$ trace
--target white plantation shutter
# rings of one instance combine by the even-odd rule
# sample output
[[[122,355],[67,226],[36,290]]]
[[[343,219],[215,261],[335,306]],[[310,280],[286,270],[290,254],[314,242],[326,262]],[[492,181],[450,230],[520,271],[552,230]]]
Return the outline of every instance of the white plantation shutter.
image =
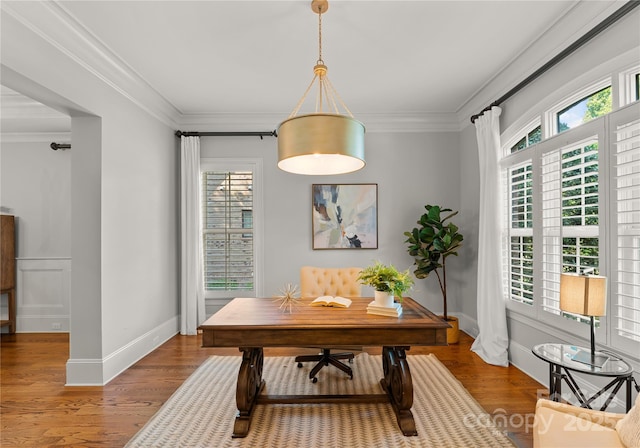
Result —
[[[255,292],[254,275],[254,245],[253,212],[254,203],[252,171],[202,171],[203,189],[203,229],[204,275],[205,290],[208,297],[225,295],[234,297],[236,291]],[[211,294],[217,292],[221,294]]]
[[[508,168],[509,178],[509,195],[510,199],[509,212],[509,254],[508,271],[509,299],[529,305],[533,305],[533,196],[532,173],[532,163],[529,159],[525,163]]]
[[[554,314],[560,314],[559,303],[559,293],[560,273],[565,272],[579,272],[585,268],[594,268],[598,274],[599,262],[599,184],[598,141],[596,136],[583,141],[543,154],[541,168],[543,245],[542,282],[543,309]]]
[[[555,150],[542,156],[541,164],[542,176],[541,182],[542,200],[542,251],[543,255],[542,268],[542,305],[544,310],[559,314],[559,293],[560,273],[562,269],[561,238],[561,193],[560,150]]]
[[[596,340],[604,349],[635,357],[640,353],[640,102],[636,102],[526,148],[519,142],[515,151],[510,154],[505,144],[505,155],[501,162],[505,199],[503,207],[504,221],[509,227],[503,238],[504,270],[509,282],[504,298],[511,313],[525,315],[540,323],[541,328],[548,326],[567,334],[567,340],[578,338],[589,341],[588,317],[559,311],[559,285],[561,272],[575,272],[592,267],[596,273],[607,277],[607,314],[597,318]],[[532,231],[529,235],[527,175],[528,165],[532,165]],[[531,249],[533,260],[533,299],[528,303],[528,286],[524,267],[528,265]]]
[[[617,262],[612,264],[610,283],[611,288],[612,340],[617,345],[633,347],[633,340],[637,351],[640,340],[640,107],[636,104],[635,108],[630,108],[623,112],[611,125],[612,135],[612,149],[613,157],[611,170],[613,175],[612,201],[615,212],[613,229],[615,234],[612,239],[614,249],[613,254]]]

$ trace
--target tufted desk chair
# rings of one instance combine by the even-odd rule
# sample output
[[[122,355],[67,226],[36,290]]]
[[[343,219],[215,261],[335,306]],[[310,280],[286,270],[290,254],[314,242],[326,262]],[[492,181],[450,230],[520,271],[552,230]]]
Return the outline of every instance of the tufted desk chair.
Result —
[[[305,266],[300,270],[301,298],[314,298],[325,295],[348,297],[359,297],[361,293],[361,285],[357,279],[362,268],[351,267],[347,268],[325,268]],[[351,363],[354,357],[353,353],[343,353],[331,354],[330,348],[322,348],[322,353],[318,355],[302,355],[294,358],[300,368],[303,362],[313,361],[318,362],[309,374],[309,378],[315,383],[317,379],[316,374],[325,366],[332,365],[343,371],[353,378],[352,368],[338,360],[347,359]]]

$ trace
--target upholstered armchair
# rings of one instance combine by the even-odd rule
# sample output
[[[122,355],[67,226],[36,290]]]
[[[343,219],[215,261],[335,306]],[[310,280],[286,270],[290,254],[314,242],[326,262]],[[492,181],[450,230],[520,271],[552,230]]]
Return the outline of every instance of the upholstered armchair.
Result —
[[[537,400],[533,430],[534,448],[555,447],[570,447],[583,448],[590,447],[625,448],[640,447],[640,393],[634,405],[626,415],[609,412],[583,408],[564,403],[556,402],[545,399]]]
[[[351,267],[345,268],[324,268],[308,266],[303,266],[300,272],[300,286],[302,298],[313,298],[324,295],[348,297],[359,297],[361,293],[361,285],[357,279],[362,268]],[[351,363],[354,357],[353,352],[341,353],[331,353],[331,348],[323,347],[320,355],[301,355],[294,358],[300,368],[303,362],[318,362],[309,373],[309,378],[315,383],[317,379],[317,373],[325,366],[332,365],[341,370],[353,378],[352,368],[339,360],[347,360]],[[355,347],[351,350],[358,350],[360,347]]]

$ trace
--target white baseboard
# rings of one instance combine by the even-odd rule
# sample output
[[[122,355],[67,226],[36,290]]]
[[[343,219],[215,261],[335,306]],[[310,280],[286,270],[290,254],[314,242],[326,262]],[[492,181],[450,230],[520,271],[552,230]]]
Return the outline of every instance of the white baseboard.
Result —
[[[461,313],[450,313],[455,316],[459,318],[459,328],[467,334],[474,338],[474,339],[478,337],[479,331],[476,320],[471,318],[465,314]]]
[[[66,364],[66,382],[65,386],[101,386],[105,384],[103,380],[103,361],[100,359],[79,359],[69,359]]]
[[[549,381],[549,368],[548,364],[533,355],[532,350],[510,339],[509,346],[509,359],[510,363],[544,386],[548,391]]]
[[[179,332],[180,315],[174,317],[102,359],[68,359],[67,364],[67,386],[101,386],[106,384],[126,369],[161,345]],[[548,364],[533,355],[530,348],[510,340],[509,349],[509,362],[545,387],[538,395],[548,390],[549,370]],[[476,320],[463,313],[450,313],[459,319],[460,329],[474,338],[478,336],[479,332]],[[574,376],[580,388],[590,396],[601,388],[582,377]],[[622,399],[615,397],[607,410],[614,412],[625,412],[625,404]],[[575,397],[569,396],[570,392],[569,388],[565,386],[564,393],[571,402],[575,402]]]
[[[142,358],[154,350],[179,332],[179,316],[175,316],[112,353],[101,359],[68,359],[66,386],[87,386],[104,385]]]
[[[17,324],[17,333],[68,333],[70,328],[69,317],[68,315],[57,316],[53,315],[43,316],[20,316],[18,315],[16,320]]]
[[[539,391],[538,396],[548,393],[549,379],[549,364],[533,355],[532,351],[532,347],[527,347],[511,339],[509,342],[508,354],[510,363],[539,383],[544,387]],[[466,315],[459,313],[451,313],[458,316],[461,330],[473,337],[476,338],[479,332],[476,320]],[[595,394],[601,387],[589,381],[589,376],[579,376],[575,374],[573,376],[582,391],[589,397]],[[610,403],[606,411],[621,413],[626,413],[626,408],[624,398],[624,385],[618,395]],[[577,399],[572,393],[569,387],[564,382],[562,395],[566,400],[572,403],[578,403]],[[593,407],[599,409],[608,395],[608,391],[600,397]]]

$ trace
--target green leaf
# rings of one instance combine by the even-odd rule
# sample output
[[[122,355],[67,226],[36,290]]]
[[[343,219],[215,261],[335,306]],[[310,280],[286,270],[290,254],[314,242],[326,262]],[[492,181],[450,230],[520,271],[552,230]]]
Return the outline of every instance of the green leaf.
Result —
[[[432,220],[435,222],[439,222],[440,220],[440,208],[437,206],[432,206],[428,211],[428,219]]]

